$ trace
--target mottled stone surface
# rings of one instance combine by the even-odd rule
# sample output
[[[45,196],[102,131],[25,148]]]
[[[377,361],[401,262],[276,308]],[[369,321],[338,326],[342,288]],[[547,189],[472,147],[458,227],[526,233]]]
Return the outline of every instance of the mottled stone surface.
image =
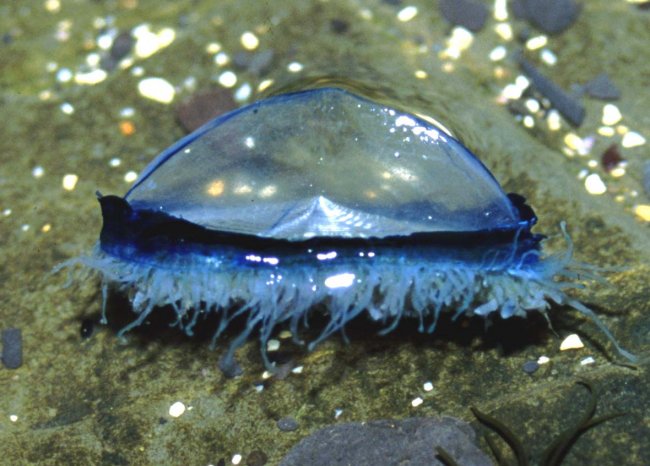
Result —
[[[362,466],[385,465],[415,466],[430,465],[445,465],[437,457],[437,449],[441,448],[446,452],[459,464],[466,466],[487,466],[493,464],[487,455],[479,449],[476,443],[476,436],[469,424],[450,417],[440,418],[409,418],[398,421],[380,420],[363,423],[345,423],[321,429],[300,441],[280,462],[281,466],[336,466],[355,465]]]
[[[587,402],[582,390],[573,389],[576,377],[590,378],[600,396],[598,412],[628,411],[632,414],[603,423],[579,438],[563,464],[650,464],[649,386],[648,357],[650,350],[650,234],[632,212],[635,203],[650,203],[643,189],[644,162],[648,159],[648,146],[622,150],[628,174],[616,179],[588,162],[621,138],[596,136],[591,155],[567,157],[562,151],[568,125],[552,133],[542,121],[529,131],[496,101],[501,89],[519,74],[516,63],[489,61],[488,52],[505,42],[496,35],[492,18],[459,60],[439,59],[438,52],[445,47],[449,25],[429,3],[417,2],[419,15],[404,24],[395,17],[404,6],[378,1],[306,1],[264,2],[244,0],[180,2],[149,0],[60,1],[60,12],[45,10],[47,2],[3,2],[0,6],[0,97],[3,119],[0,134],[0,327],[23,329],[23,365],[14,371],[0,368],[0,456],[6,464],[230,464],[234,455],[268,457],[268,464],[277,464],[302,437],[334,423],[446,415],[474,422],[468,406],[475,406],[508,424],[529,444],[535,457],[562,431],[579,420]],[[123,194],[128,188],[126,173],[141,170],[152,157],[184,134],[172,108],[176,102],[215,83],[231,65],[218,66],[207,45],[216,41],[231,58],[243,49],[239,38],[244,31],[255,31],[261,42],[254,54],[273,48],[273,60],[262,77],[275,80],[263,95],[325,76],[336,76],[363,84],[370,97],[438,118],[459,135],[508,190],[525,194],[541,219],[535,231],[549,235],[546,250],[560,253],[566,249],[557,225],[567,219],[578,259],[602,266],[621,266],[608,274],[610,286],[594,285],[575,294],[595,309],[622,345],[641,357],[637,369],[627,368],[594,325],[567,308],[555,308],[549,313],[557,338],[542,317],[496,322],[486,330],[483,321],[441,322],[434,336],[417,334],[417,322],[383,338],[363,319],[348,328],[349,345],[335,335],[310,353],[283,338],[277,355],[299,367],[282,380],[266,377],[255,338],[236,355],[245,374],[228,380],[216,366],[224,347],[208,348],[214,322],[201,322],[195,338],[183,337],[163,315],[120,341],[115,333],[133,318],[126,299],[114,295],[108,305],[109,326],[97,326],[91,338],[82,339],[79,333],[84,318],[99,319],[102,293],[96,279],[76,275],[68,288],[66,273],[49,274],[56,264],[92,249],[102,222],[94,192]],[[546,44],[559,57],[556,66],[542,68],[564,90],[604,72],[620,87],[623,124],[650,139],[650,96],[647,90],[648,13],[621,1],[585,1],[578,22]],[[106,28],[115,27],[119,34],[146,22],[156,32],[168,26],[177,36],[169,46],[123,70],[117,65],[99,85],[57,82],[60,69],[83,70],[91,53],[102,54],[95,41]],[[136,86],[143,77],[163,77],[177,89],[175,102],[166,105],[140,97]],[[586,116],[578,136],[598,135],[603,102],[585,98]],[[578,174],[584,169],[601,175],[609,188],[602,196],[588,195]],[[585,349],[559,352],[559,341],[569,333],[580,333]],[[543,355],[551,359],[530,376],[522,371],[522,365]],[[232,92],[247,81],[255,90],[262,78],[243,70]],[[287,417],[297,419],[299,429],[281,433],[275,421]],[[331,32],[331,20],[344,18],[350,25],[345,35]],[[169,416],[169,406],[181,400],[188,409],[178,418]],[[66,173],[80,177],[73,192],[61,188]],[[119,125],[131,121],[136,131],[127,136]],[[286,70],[292,61],[304,65],[300,73]],[[512,20],[515,35],[528,24]],[[594,356],[595,364],[579,365],[586,356]],[[72,115],[62,112],[65,102],[74,107]],[[495,77],[495,66],[502,66],[503,78]]]

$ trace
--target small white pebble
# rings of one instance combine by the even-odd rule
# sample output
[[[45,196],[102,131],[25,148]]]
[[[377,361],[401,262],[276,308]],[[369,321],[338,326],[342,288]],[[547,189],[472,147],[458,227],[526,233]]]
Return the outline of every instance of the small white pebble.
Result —
[[[580,361],[580,365],[584,366],[588,365],[593,364],[595,363],[595,359],[592,357],[590,356],[585,358]]]
[[[489,55],[489,59],[492,61],[499,61],[505,58],[507,54],[507,49],[503,46],[497,46],[491,51]]]
[[[41,178],[44,174],[44,170],[42,166],[37,166],[33,168],[32,172],[32,176],[35,178]]]
[[[78,176],[75,174],[67,174],[63,177],[62,182],[62,186],[64,190],[69,191],[73,191],[75,188],[78,181]]]
[[[257,48],[259,44],[259,40],[255,34],[249,31],[245,31],[242,35],[240,39],[242,45],[245,49],[249,50],[253,50]]]
[[[61,82],[62,83],[66,83],[70,81],[73,77],[74,76],[71,70],[67,68],[62,68],[57,71],[56,77],[57,81]]]
[[[593,195],[599,195],[604,194],[607,190],[606,186],[599,175],[594,173],[589,175],[585,178],[585,187],[588,192]]]
[[[616,105],[612,104],[606,104],[603,108],[602,121],[603,125],[608,126],[612,126],[618,123],[622,119],[622,115],[620,111]]]
[[[109,162],[109,166],[115,168],[115,167],[119,167],[121,164],[121,159],[117,158],[112,158]]]
[[[548,38],[544,35],[540,35],[531,38],[526,41],[526,48],[530,50],[535,50],[539,49],[543,47],[547,44],[548,40]]]
[[[75,110],[72,104],[68,103],[69,102],[65,102],[60,105],[60,110],[65,114],[69,115],[73,114]]]
[[[296,73],[302,71],[304,67],[303,66],[301,63],[297,62],[292,62],[288,64],[287,69],[289,72]]]
[[[223,66],[230,62],[230,57],[224,52],[220,52],[215,55],[214,60],[216,65],[221,66]]]
[[[178,401],[174,403],[169,407],[169,415],[172,417],[177,418],[179,417],[185,412],[186,408],[184,404],[180,401]]]
[[[512,40],[513,36],[513,33],[512,28],[509,23],[500,23],[495,26],[495,31],[503,40],[508,41]]]
[[[235,102],[236,101],[240,103],[247,101],[250,97],[252,92],[252,89],[249,83],[244,83],[237,89],[234,95]]]
[[[540,356],[537,361],[537,363],[541,365],[546,364],[550,362],[550,358],[549,358],[546,356]]]
[[[106,71],[99,68],[82,74],[81,72],[76,73],[74,79],[76,84],[85,85],[94,85],[99,83],[105,80],[108,75]]]
[[[290,371],[295,374],[299,374],[303,372],[304,366],[296,366]]]
[[[638,133],[633,131],[628,131],[630,132],[625,133],[622,140],[621,145],[625,148],[631,148],[640,146],[645,144],[646,140],[642,135]]]
[[[343,411],[343,410],[338,408],[334,410],[334,418],[337,419],[342,415]]]
[[[423,400],[421,397],[417,397],[411,401],[411,403],[412,407],[416,407],[420,406],[423,402]]]
[[[612,137],[616,134],[614,128],[607,126],[600,126],[598,130],[598,134],[607,137]]]
[[[423,388],[425,392],[429,392],[433,390],[433,384],[429,381],[428,381],[423,384]]]
[[[128,183],[130,183],[134,182],[137,178],[138,176],[136,172],[134,171],[129,171],[125,174],[124,179],[124,181]]]
[[[278,351],[280,347],[280,341],[276,339],[271,339],[267,341],[267,351],[270,352]]]
[[[577,334],[571,334],[565,338],[562,342],[560,346],[560,351],[563,351],[571,349],[579,349],[585,347],[580,338]]]
[[[161,103],[168,104],[172,102],[175,96],[175,89],[169,82],[162,78],[154,77],[142,79],[138,84],[138,92],[144,97]]]
[[[557,62],[557,58],[555,54],[550,50],[546,48],[544,48],[540,53],[540,58],[547,64],[551,66],[555,65]]]
[[[232,464],[237,465],[242,461],[242,455],[240,454],[234,454],[231,460]]]
[[[14,414],[10,414],[12,415],[9,415],[9,418],[11,422],[16,422],[18,420],[18,416]]]
[[[418,14],[418,10],[417,7],[413,6],[407,6],[398,12],[397,15],[398,20],[402,22],[407,22],[411,20]]]
[[[553,109],[548,112],[547,121],[547,123],[549,130],[554,131],[561,129],[561,120],[560,115],[558,111],[554,109]]]
[[[218,81],[223,87],[230,88],[234,86],[237,82],[237,76],[234,72],[230,71],[225,71],[218,77]]]

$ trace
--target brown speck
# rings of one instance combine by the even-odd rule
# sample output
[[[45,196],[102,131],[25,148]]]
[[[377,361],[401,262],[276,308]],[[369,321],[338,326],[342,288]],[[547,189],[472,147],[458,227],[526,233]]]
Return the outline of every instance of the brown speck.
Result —
[[[207,90],[199,91],[180,103],[176,109],[176,115],[179,122],[187,132],[192,132],[210,120],[220,115],[238,107],[230,91],[223,89],[209,89]]]

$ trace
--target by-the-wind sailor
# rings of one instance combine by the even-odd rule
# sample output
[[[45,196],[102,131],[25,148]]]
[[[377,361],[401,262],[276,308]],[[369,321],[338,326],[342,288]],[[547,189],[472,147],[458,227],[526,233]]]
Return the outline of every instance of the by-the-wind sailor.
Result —
[[[591,310],[565,293],[566,281],[590,270],[571,260],[571,251],[560,256],[542,256],[540,235],[530,232],[537,218],[519,195],[506,195],[486,167],[453,137],[424,120],[336,88],[322,88],[271,97],[220,117],[170,147],[153,160],[125,196],[99,196],[104,221],[100,239],[92,255],[75,260],[100,273],[105,297],[109,285],[129,294],[137,318],[121,332],[141,324],[158,306],[172,305],[180,325],[190,335],[199,317],[212,312],[219,316],[215,339],[235,317],[245,319],[245,330],[230,343],[227,360],[253,330],[259,330],[263,353],[274,327],[286,321],[296,336],[312,311],[324,309],[330,319],[312,345],[344,327],[347,322],[364,312],[390,330],[404,317],[417,317],[422,332],[432,332],[441,313],[487,316],[498,313],[501,317],[526,316],[529,311],[546,312],[550,302],[571,306],[594,321],[622,354],[630,357]]]

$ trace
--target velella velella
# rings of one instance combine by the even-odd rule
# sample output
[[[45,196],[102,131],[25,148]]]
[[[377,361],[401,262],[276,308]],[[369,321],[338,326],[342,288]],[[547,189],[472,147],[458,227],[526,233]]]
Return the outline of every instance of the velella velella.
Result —
[[[145,169],[125,196],[98,195],[103,217],[100,239],[92,254],[75,260],[100,274],[105,304],[109,286],[127,294],[137,317],[121,333],[140,325],[157,307],[172,306],[179,325],[190,335],[201,316],[218,315],[215,341],[234,319],[245,319],[245,328],[229,345],[227,361],[254,330],[259,332],[264,360],[266,344],[274,329],[284,322],[296,337],[313,312],[325,312],[329,319],[309,349],[364,312],[390,332],[404,316],[418,319],[420,332],[433,332],[441,314],[522,317],[533,311],[546,313],[551,303],[570,306],[594,321],[624,356],[631,357],[592,311],[565,292],[575,278],[594,276],[592,267],[573,261],[570,249],[562,255],[547,256],[542,253],[542,235],[531,232],[537,218],[522,196],[505,193],[490,171],[453,136],[422,118],[366,99],[342,88],[327,87],[273,96],[217,118],[160,153]]]

